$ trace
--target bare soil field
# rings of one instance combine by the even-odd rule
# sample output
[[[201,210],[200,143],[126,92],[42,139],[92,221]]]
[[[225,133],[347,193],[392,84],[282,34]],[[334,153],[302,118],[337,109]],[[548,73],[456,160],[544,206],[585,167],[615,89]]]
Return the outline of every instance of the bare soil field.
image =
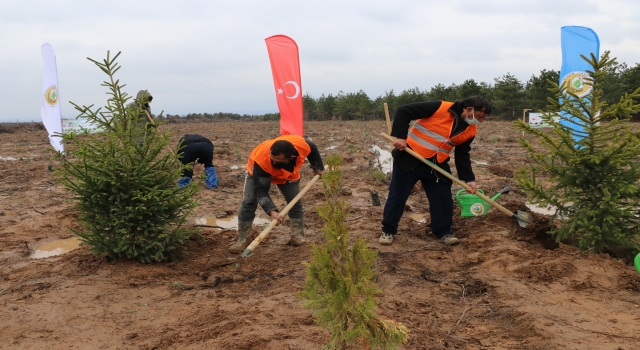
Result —
[[[87,245],[58,256],[36,259],[32,256],[42,245],[73,237],[69,229],[79,225],[66,193],[47,167],[53,165],[46,130],[0,133],[0,349],[316,349],[329,340],[329,332],[315,325],[310,311],[302,307],[297,295],[305,278],[304,262],[310,258],[312,244],[321,243],[323,223],[314,209],[323,202],[322,186],[317,183],[303,199],[306,217],[305,228],[308,243],[300,247],[289,246],[288,220],[275,228],[250,257],[234,263],[227,249],[236,239],[236,229],[201,228],[201,237],[188,241],[189,255],[181,261],[145,265],[125,260],[112,262],[91,253]],[[377,191],[383,205],[388,192],[388,182],[367,176],[368,168],[376,163],[372,144],[390,151],[388,143],[377,135],[387,130],[384,122],[326,122],[308,122],[305,128],[324,156],[339,153],[343,158],[343,195],[352,208],[347,220],[351,237],[364,237],[378,253],[379,314],[405,324],[411,333],[403,349],[640,349],[640,276],[632,265],[606,255],[588,254],[548,238],[548,218],[534,213],[535,222],[523,229],[512,219],[494,209],[480,218],[462,218],[456,205],[455,233],[463,242],[455,247],[442,246],[429,231],[428,201],[420,188],[410,198],[393,246],[378,245],[383,207],[372,204],[371,191]],[[194,178],[203,189],[197,194],[200,205],[191,221],[203,218],[229,219],[237,214],[242,194],[243,168],[249,152],[260,142],[278,135],[279,127],[277,122],[229,122],[164,125],[173,130],[176,143],[184,133],[198,133],[213,139],[220,189],[205,190],[202,178],[202,166],[196,166]],[[513,180],[513,172],[528,161],[516,140],[522,135],[508,122],[489,121],[482,124],[472,152],[478,184],[490,197],[508,185],[513,190],[497,200],[511,210],[526,210],[525,199]],[[286,201],[276,189],[272,191],[276,204],[283,208]],[[312,171],[304,167],[302,185],[311,179]],[[263,229],[254,224],[253,237]],[[260,208],[257,215],[266,218]]]

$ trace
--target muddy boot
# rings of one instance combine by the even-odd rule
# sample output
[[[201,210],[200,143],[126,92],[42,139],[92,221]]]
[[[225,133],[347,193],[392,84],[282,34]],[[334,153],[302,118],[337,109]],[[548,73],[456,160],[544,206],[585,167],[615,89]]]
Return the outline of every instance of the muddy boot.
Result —
[[[290,218],[291,233],[291,237],[289,243],[294,246],[298,246],[302,245],[305,241],[304,236],[304,218]]]
[[[460,243],[458,238],[453,237],[453,235],[449,234],[444,236],[439,240],[443,243],[450,246],[456,245]]]
[[[248,236],[251,231],[252,226],[252,222],[246,222],[238,221],[238,241],[229,248],[229,252],[236,254],[241,253],[244,251],[247,241]]]

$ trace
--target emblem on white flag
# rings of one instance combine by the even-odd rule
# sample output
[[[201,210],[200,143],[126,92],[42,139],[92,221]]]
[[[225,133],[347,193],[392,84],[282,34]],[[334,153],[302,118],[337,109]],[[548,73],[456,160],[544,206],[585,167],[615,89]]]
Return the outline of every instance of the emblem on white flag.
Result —
[[[48,105],[52,106],[52,107],[56,105],[58,102],[58,90],[56,86],[52,85],[46,90],[45,95],[44,97]]]

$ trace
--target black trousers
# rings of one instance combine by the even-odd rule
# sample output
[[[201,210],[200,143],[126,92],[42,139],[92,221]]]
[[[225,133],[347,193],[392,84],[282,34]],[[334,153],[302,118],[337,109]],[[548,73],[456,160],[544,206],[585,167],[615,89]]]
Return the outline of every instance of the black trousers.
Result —
[[[204,164],[205,168],[209,167],[213,167],[214,146],[206,142],[196,142],[189,144],[183,148],[180,159],[183,165],[189,164],[194,162],[198,159],[198,163]],[[183,177],[191,178],[193,175],[193,169],[189,170],[183,170]]]
[[[382,230],[385,234],[396,234],[398,229],[399,222],[403,214],[406,202],[414,185],[420,180],[429,202],[432,232],[437,238],[441,238],[445,235],[452,234],[451,228],[453,223],[453,200],[451,192],[452,185],[452,181],[437,172],[428,166],[422,163],[412,170],[408,172],[404,172],[401,167],[394,162],[392,178],[389,189],[389,194],[383,211]]]

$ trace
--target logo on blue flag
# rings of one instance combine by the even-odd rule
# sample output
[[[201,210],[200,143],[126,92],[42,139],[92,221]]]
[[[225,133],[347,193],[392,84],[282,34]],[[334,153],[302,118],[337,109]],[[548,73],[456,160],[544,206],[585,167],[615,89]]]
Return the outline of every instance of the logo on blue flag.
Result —
[[[592,68],[588,62],[584,60],[581,56],[590,57],[592,53],[599,58],[599,39],[596,33],[590,28],[578,26],[566,26],[561,28],[562,66],[560,72],[560,77],[559,86],[565,88],[566,92],[571,93],[581,98],[585,96],[590,92],[592,87],[589,83],[590,77],[586,71]],[[560,124],[574,130],[573,136],[574,140],[578,141],[583,138],[583,132],[585,127],[584,122],[566,113],[561,113]]]
[[[567,92],[577,95],[579,97],[583,97],[588,94],[591,90],[591,86],[588,82],[589,77],[587,73],[581,71],[577,71],[568,73],[561,81],[560,86],[563,86]]]

